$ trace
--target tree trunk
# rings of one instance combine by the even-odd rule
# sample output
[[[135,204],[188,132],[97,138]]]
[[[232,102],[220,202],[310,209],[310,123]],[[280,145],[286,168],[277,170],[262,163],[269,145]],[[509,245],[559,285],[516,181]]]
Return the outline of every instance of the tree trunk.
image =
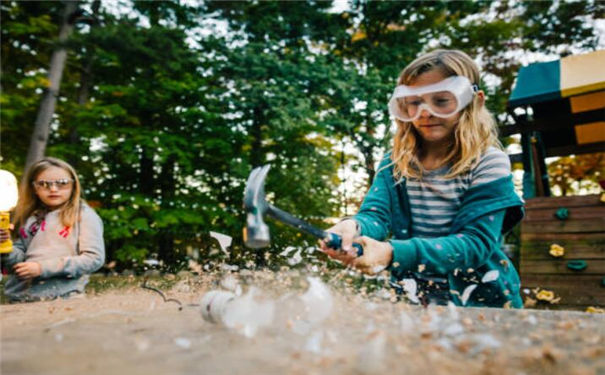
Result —
[[[85,59],[85,63],[82,69],[77,97],[77,102],[79,106],[83,106],[88,102],[90,89],[92,85],[92,73],[93,53],[91,49],[88,49]],[[70,130],[70,144],[75,147],[76,145],[80,143],[80,137],[75,123]],[[93,13],[92,15],[94,20],[98,17],[100,6],[100,0],[94,0],[92,7]],[[76,168],[80,160],[77,152],[70,158],[70,164]],[[91,29],[96,26],[96,21],[90,24]]]
[[[67,51],[64,44],[70,35],[73,29],[73,25],[69,20],[70,16],[78,9],[78,1],[66,1],[65,6],[62,23],[58,40],[59,46],[52,54],[51,59],[48,78],[50,83],[49,87],[45,90],[36,119],[32,136],[26,159],[25,169],[27,170],[31,164],[44,157],[46,147],[50,130],[50,124],[54,113],[61,80],[67,56]]]
[[[254,118],[252,126],[250,133],[252,138],[250,161],[252,167],[262,166],[264,159],[262,149],[262,122],[263,124],[262,110],[258,107],[254,109]]]
[[[162,206],[167,207],[174,208],[171,204],[175,200],[176,182],[175,175],[176,159],[174,155],[170,155],[162,166],[162,170],[160,175],[159,184],[161,189],[162,201]],[[174,246],[174,242],[175,238],[174,231],[180,229],[174,227],[165,232],[160,232],[159,239],[159,258],[163,260],[166,265],[171,266],[176,265],[178,259],[178,255]]]
[[[147,148],[142,148],[141,152],[140,161],[139,186],[139,191],[151,199],[154,195],[155,189],[154,169],[153,154],[149,152]]]

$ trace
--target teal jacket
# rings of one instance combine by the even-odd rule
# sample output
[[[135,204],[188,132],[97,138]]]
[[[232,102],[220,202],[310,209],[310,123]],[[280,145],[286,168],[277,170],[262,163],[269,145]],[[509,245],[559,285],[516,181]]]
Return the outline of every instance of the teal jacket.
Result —
[[[405,178],[397,184],[393,175],[393,169],[387,156],[381,164],[371,187],[354,219],[359,223],[361,234],[383,242],[389,236],[393,249],[393,261],[389,268],[395,282],[411,272],[421,272],[447,276],[452,300],[456,305],[521,308],[523,304],[519,293],[520,283],[518,273],[508,258],[500,249],[502,234],[507,232],[523,218],[524,213],[523,202],[514,191],[512,175],[468,189],[464,194],[461,208],[455,218],[448,236],[433,238],[414,238],[411,229],[412,220]],[[490,271],[494,271],[483,281],[484,275]],[[465,289],[468,296],[463,297]]]

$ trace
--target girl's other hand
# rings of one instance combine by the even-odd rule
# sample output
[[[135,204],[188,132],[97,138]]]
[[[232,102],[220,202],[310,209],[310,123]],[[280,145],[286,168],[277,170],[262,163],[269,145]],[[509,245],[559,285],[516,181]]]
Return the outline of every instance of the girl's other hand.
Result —
[[[0,229],[0,243],[8,241],[10,238],[10,234],[9,230],[4,229]]]
[[[363,256],[352,259],[350,264],[362,272],[369,275],[374,275],[381,272],[389,266],[393,258],[393,246],[388,242],[381,242],[365,236],[356,238],[356,242],[362,244],[364,251]]]
[[[13,269],[18,278],[23,279],[32,279],[41,275],[42,272],[40,264],[36,262],[22,262],[16,264]]]

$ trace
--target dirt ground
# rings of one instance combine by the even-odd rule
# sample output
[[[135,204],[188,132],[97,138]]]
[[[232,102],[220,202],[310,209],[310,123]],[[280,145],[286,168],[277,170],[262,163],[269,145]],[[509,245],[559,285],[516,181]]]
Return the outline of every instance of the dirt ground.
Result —
[[[0,368],[2,374],[267,374],[376,374],[380,373],[436,375],[443,374],[605,374],[605,315],[573,312],[463,308],[429,306],[424,308],[400,302],[392,303],[386,295],[382,297],[363,295],[327,284],[330,301],[314,307],[329,314],[325,320],[303,317],[313,313],[287,301],[297,301],[307,285],[305,275],[291,276],[262,272],[249,274],[245,277],[235,273],[224,279],[194,277],[181,280],[165,291],[166,297],[175,298],[183,305],[181,310],[176,302],[165,302],[158,293],[138,287],[108,291],[78,299],[7,305],[1,305],[1,351]],[[234,289],[236,284],[245,292],[254,284],[259,290],[255,301],[274,303],[275,313],[269,323],[247,337],[239,329],[205,321],[200,314],[200,298],[209,290],[219,289]],[[297,319],[306,319],[307,325],[300,329]]]

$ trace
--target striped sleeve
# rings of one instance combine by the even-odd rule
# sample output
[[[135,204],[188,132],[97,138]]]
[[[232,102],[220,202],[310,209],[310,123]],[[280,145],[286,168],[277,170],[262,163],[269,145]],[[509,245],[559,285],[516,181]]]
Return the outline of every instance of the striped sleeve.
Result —
[[[494,147],[490,147],[485,153],[477,165],[472,171],[472,176],[471,187],[484,184],[510,175],[511,173],[511,166],[509,158],[504,152]]]

